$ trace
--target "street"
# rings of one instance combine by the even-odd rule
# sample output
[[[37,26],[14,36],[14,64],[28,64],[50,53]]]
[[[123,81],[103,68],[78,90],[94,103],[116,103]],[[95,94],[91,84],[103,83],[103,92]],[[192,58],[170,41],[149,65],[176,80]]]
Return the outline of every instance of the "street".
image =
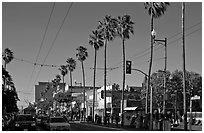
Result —
[[[71,126],[71,130],[74,131],[122,131],[122,129],[119,129],[110,127],[106,127],[98,125],[86,124],[87,123],[74,122],[70,122]]]
[[[97,125],[88,124],[84,123],[80,123],[79,121],[74,121],[70,122],[71,127],[71,131],[120,131],[123,129],[119,129],[110,127],[105,127]],[[36,127],[36,131],[47,131],[47,130],[43,128],[39,125]],[[15,131],[14,126],[11,125],[8,129],[8,131]]]
[[[133,127],[132,128],[128,127],[120,128],[120,127],[118,128],[114,126],[110,126],[98,125],[90,123],[77,121],[73,121],[69,122],[71,126],[71,131],[148,131],[148,128],[147,130],[145,129],[137,129]],[[202,131],[202,125],[193,125],[192,127],[192,131]],[[183,131],[183,124],[179,125],[181,126],[175,127],[170,131]],[[36,127],[36,131],[48,131],[44,128],[41,128],[43,127],[39,125]],[[9,131],[15,131],[14,126],[10,125],[10,127],[6,130]]]

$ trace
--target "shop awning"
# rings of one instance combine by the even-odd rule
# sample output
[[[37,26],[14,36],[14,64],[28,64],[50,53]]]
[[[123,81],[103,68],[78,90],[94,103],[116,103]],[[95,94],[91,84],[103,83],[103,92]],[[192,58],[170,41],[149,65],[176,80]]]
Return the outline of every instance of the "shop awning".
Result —
[[[135,110],[139,107],[125,107],[124,110],[126,111],[131,110]]]

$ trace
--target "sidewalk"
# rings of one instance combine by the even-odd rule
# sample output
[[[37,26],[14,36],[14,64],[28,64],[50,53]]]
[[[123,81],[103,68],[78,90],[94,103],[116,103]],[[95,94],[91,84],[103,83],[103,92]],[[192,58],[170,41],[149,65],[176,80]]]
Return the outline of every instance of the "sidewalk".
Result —
[[[117,130],[132,131],[149,131],[149,129],[141,128],[137,128],[129,126],[127,126],[121,127],[120,123],[117,128],[115,123],[108,125],[101,124],[97,124],[90,122],[86,122],[82,121],[80,122],[78,123],[85,124],[89,124],[93,126],[100,126],[110,128],[115,128]],[[179,126],[175,127],[172,128],[171,131],[184,131],[184,126],[182,122]],[[202,131],[202,125],[192,125],[192,131]],[[189,131],[189,126],[188,129]]]
[[[140,128],[130,127],[132,126],[127,126],[121,127],[120,123],[118,126],[118,128],[115,123],[113,123],[109,125],[107,124],[108,125],[101,124],[97,124],[90,122],[81,122],[79,123],[85,124],[89,124],[95,126],[93,125],[98,126],[100,126],[110,128],[108,127],[112,128],[116,128],[114,129],[118,130],[133,131],[148,131],[149,129]]]
[[[180,125],[176,127],[173,128],[172,131],[184,131],[184,124],[182,123],[180,123]],[[202,131],[202,125],[192,125],[192,131]],[[188,131],[189,129],[189,124],[188,126]]]

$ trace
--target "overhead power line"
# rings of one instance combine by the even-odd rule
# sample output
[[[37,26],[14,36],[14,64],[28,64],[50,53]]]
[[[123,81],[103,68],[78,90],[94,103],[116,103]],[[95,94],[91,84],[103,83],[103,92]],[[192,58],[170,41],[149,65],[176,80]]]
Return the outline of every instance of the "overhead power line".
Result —
[[[49,67],[60,67],[60,65],[56,65],[52,64],[53,65],[49,64],[43,64],[35,62],[34,62],[27,60],[14,57],[14,59],[18,60],[19,61],[25,62],[31,64],[35,66],[38,65],[44,67],[42,66]],[[149,53],[150,47],[146,49],[127,58],[128,59],[129,59],[139,56],[139,58],[144,56],[143,54],[145,54],[145,55]],[[173,38],[182,33],[180,32],[176,34],[171,36],[171,37],[168,38],[168,40]],[[200,22],[186,29],[187,30],[188,30],[202,23]],[[191,32],[188,34],[186,35],[194,34],[192,33],[199,31],[197,30],[201,30],[200,28],[196,30],[192,32]],[[175,40],[170,42],[170,43],[167,44],[173,43],[182,38],[179,38]],[[111,66],[115,66],[121,63],[123,61],[119,62],[116,64],[115,64]],[[158,45],[154,45],[154,47],[156,46]],[[148,53],[145,53],[146,52]]]
[[[48,67],[53,67],[57,68],[55,67],[60,67],[60,65],[55,65],[51,64],[53,65],[49,64],[41,64],[32,62],[27,60],[21,59],[14,57],[15,60],[25,62],[31,64],[35,66]]]
[[[48,52],[43,62],[43,65],[42,66],[43,66],[48,56],[51,51],[58,36],[62,28],[62,26],[63,26],[68,15],[73,4],[73,2],[72,2],[69,7],[67,11],[65,17],[64,15],[64,19],[63,19],[58,31],[52,43],[51,47],[50,47]],[[34,83],[35,84],[38,78],[42,68],[41,66],[40,68],[40,69],[37,74],[37,76]]]
[[[52,15],[54,10],[55,4],[55,3],[54,1],[52,8],[52,9],[49,16],[48,22],[45,29],[42,40],[40,46],[40,48],[39,48],[37,56],[35,62],[34,66],[33,67],[32,71],[28,84],[27,89],[30,85],[30,83],[33,76],[36,65],[35,65],[36,63],[37,65],[37,61],[39,57],[41,49],[42,49],[42,46],[44,42],[47,32],[48,28],[51,18]]]
[[[127,58],[128,59],[130,60],[131,58],[138,57],[133,60],[131,61],[133,61],[146,55],[150,53],[149,52],[150,48],[148,48],[138,53],[134,54],[134,55]],[[14,59],[28,63],[35,65],[38,65],[42,67],[46,66],[47,67],[61,67],[58,65],[51,65],[36,63],[34,63],[30,61],[22,59],[16,58],[14,56]],[[118,68],[123,67],[121,65],[117,67],[114,67],[122,63],[122,62],[123,61],[119,62],[111,66],[109,70],[114,70]],[[191,29],[196,26],[202,23],[203,22],[199,22],[194,25],[186,29],[186,31]],[[173,38],[179,35],[180,34],[182,33],[180,32],[178,33],[177,33],[169,37],[168,40]],[[197,29],[192,32],[191,32],[185,36],[188,36],[202,29],[200,28],[198,29]],[[181,39],[182,38],[178,38],[178,39],[172,41],[168,43],[168,45],[173,43]],[[156,49],[155,50],[155,51],[162,48],[164,46],[162,46]],[[87,79],[91,79],[93,76],[89,77],[91,78],[87,78]],[[102,68],[96,68],[99,69],[104,69]],[[149,62],[147,61],[142,61],[145,62]],[[94,69],[92,68],[87,68],[90,69]],[[154,47],[156,46],[158,45],[154,45]]]
[[[141,56],[137,57],[136,59],[132,60],[133,61],[137,59],[143,57],[149,54],[151,52],[147,50],[150,50],[150,48],[144,50],[142,51],[147,53],[143,53],[141,52],[136,54],[126,59],[130,59],[129,60],[137,55],[139,55]],[[202,29],[200,28],[198,29],[197,29],[187,34],[186,33],[186,37]],[[168,43],[168,45],[172,44],[177,41],[181,39],[183,37],[181,37]],[[188,30],[196,26],[202,22],[200,22],[196,24],[186,29],[188,29]],[[117,63],[116,64],[111,66],[112,67],[116,66],[122,63],[122,61]],[[168,38],[174,38],[175,36],[175,35],[179,35],[181,33],[178,33],[174,35],[170,37]],[[156,51],[164,47],[165,46],[160,46],[162,47],[158,47],[157,49],[154,50]],[[89,77],[91,78],[86,78],[89,79],[90,79],[94,76]],[[122,65],[121,65],[117,67],[122,67]],[[154,45],[153,47],[157,46],[158,45]],[[100,77],[102,75],[101,73]],[[110,72],[112,71],[107,71]],[[141,55],[139,54],[143,54]]]

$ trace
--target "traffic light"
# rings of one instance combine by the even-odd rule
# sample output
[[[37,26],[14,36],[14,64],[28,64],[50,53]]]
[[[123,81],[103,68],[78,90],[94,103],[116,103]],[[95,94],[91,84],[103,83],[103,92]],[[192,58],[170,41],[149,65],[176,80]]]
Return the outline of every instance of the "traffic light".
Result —
[[[101,93],[101,98],[104,99],[104,90],[102,90]]]
[[[126,74],[131,74],[131,64],[132,62],[127,60],[126,63]]]

